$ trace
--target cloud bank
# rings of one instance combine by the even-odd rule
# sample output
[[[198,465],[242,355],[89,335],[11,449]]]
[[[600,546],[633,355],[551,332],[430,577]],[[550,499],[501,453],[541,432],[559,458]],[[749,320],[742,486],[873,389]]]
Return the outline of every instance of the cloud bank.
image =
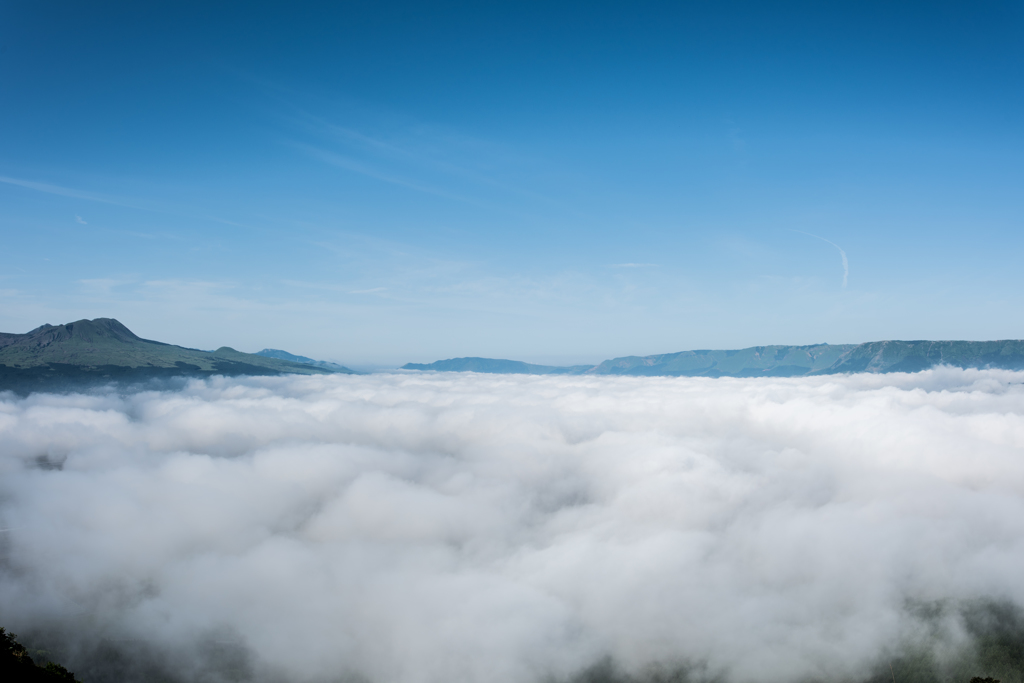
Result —
[[[142,676],[144,666],[167,668],[184,680],[244,680],[514,683],[566,679],[607,657],[626,673],[688,664],[725,681],[857,680],[927,630],[908,607],[986,598],[1024,605],[1024,373],[941,368],[912,375],[861,375],[795,379],[597,378],[454,374],[222,379],[190,382],[174,390],[0,399],[0,623],[60,646],[70,668],[93,667],[93,682],[118,665],[122,681]],[[955,645],[967,637],[952,616],[940,625],[945,643]]]

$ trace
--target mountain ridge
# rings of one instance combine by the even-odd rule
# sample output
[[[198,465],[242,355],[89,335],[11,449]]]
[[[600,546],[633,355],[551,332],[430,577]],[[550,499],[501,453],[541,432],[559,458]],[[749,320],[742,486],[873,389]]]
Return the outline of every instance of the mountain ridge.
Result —
[[[87,383],[102,383],[112,381],[134,381],[181,376],[190,377],[253,375],[354,373],[343,366],[328,367],[245,353],[223,346],[214,351],[199,350],[141,338],[114,318],[98,318],[91,320],[85,319],[61,325],[43,325],[25,334],[0,333],[0,390],[12,390],[22,393],[41,390],[59,390]]]
[[[575,366],[549,366],[526,363],[522,361],[473,357],[466,357],[443,360],[428,364],[407,363],[401,369],[412,370],[421,370],[467,372],[476,372],[494,374],[581,374],[594,366],[583,365]]]
[[[875,373],[914,372],[944,364],[959,367],[1024,369],[1024,340],[967,341],[886,340],[857,344],[769,345],[730,350],[694,350],[644,356],[628,356],[613,358],[592,366],[542,366],[502,359],[456,358],[425,364],[407,363],[402,369],[412,370],[523,374],[740,377],[786,377],[863,372]]]
[[[315,360],[305,356],[297,355],[278,349],[273,349],[265,348],[254,355],[299,363],[337,372],[352,372],[350,369],[342,365],[329,361]]]

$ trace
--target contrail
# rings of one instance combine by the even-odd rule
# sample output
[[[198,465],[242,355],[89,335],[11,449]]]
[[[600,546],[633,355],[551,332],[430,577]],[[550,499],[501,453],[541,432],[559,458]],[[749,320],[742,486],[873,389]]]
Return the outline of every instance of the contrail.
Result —
[[[839,252],[841,256],[844,272],[842,286],[845,289],[847,285],[849,270],[847,254],[840,246],[825,238],[799,230],[791,229],[791,231],[813,237],[828,243],[835,247]]]

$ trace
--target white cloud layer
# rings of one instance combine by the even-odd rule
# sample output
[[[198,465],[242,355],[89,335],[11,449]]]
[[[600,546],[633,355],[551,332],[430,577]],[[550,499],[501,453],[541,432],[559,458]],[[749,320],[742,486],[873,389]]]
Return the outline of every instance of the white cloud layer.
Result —
[[[913,375],[858,375],[800,379],[580,378],[451,374],[219,379],[191,382],[179,391],[3,398],[0,406],[0,622],[20,633],[71,628],[79,642],[143,643],[168,652],[187,651],[197,638],[243,644],[256,679],[335,680],[344,673],[394,683],[524,683],[569,675],[608,655],[629,672],[653,663],[703,662],[708,672],[741,682],[860,676],[919,627],[905,615],[907,601],[990,597],[1024,604],[1024,373],[941,368]]]

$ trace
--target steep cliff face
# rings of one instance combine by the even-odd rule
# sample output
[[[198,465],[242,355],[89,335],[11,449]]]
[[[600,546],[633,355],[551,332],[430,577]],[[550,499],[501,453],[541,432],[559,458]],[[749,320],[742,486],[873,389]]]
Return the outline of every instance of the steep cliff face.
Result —
[[[1024,369],[1024,340],[978,341],[920,341],[884,341],[861,344],[846,353],[826,371],[830,373],[865,372],[915,372],[939,365],[948,365],[965,368],[972,367],[988,367],[1006,369]]]

